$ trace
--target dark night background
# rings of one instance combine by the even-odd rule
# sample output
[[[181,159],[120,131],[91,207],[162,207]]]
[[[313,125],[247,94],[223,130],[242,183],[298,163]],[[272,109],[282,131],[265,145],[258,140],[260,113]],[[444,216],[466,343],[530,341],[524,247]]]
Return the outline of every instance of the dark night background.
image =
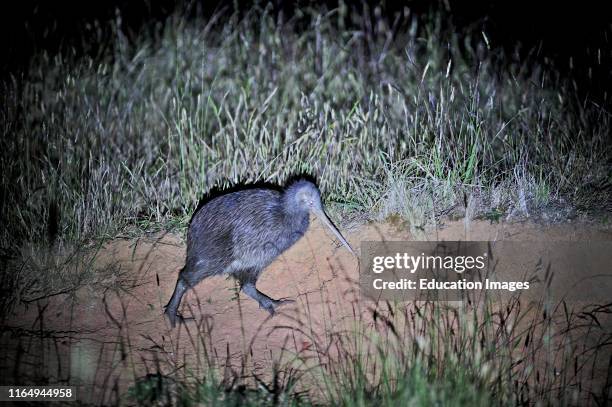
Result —
[[[417,0],[400,3],[385,2],[382,6],[383,12],[391,19],[406,6],[416,15],[422,17],[433,10],[442,10],[448,29],[484,31],[490,40],[493,47],[502,48],[510,55],[535,58],[540,62],[551,63],[566,77],[575,81],[580,95],[596,100],[610,99],[606,94],[611,74],[611,21],[604,2],[500,1],[430,1]],[[133,33],[143,30],[156,30],[167,16],[179,7],[186,7],[193,13],[208,15],[223,7],[226,11],[249,9],[253,2],[237,1],[224,3],[203,1],[178,4],[167,0],[156,2],[144,0],[131,1],[121,0],[98,2],[53,1],[41,2],[27,0],[13,3],[11,12],[4,10],[2,20],[2,45],[5,57],[1,67],[2,76],[22,71],[31,55],[38,50],[45,49],[52,53],[61,47],[71,47],[81,52],[94,53],[106,44],[91,44],[87,39],[97,29],[106,30],[106,22],[115,18],[119,9],[124,28]],[[283,2],[275,0],[275,11],[285,19],[290,17],[298,7],[317,5],[316,2]],[[362,12],[367,4],[371,10],[376,3],[350,3],[351,8]],[[336,7],[338,3],[328,2],[326,6],[330,9]],[[570,56],[574,64],[570,68]]]

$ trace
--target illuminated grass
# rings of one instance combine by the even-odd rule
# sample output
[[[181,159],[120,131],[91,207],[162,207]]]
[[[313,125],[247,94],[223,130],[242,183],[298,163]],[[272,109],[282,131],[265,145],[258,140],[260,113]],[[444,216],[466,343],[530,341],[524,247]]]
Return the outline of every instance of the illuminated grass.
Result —
[[[465,214],[465,202],[472,202],[474,216],[498,211],[509,217],[534,216],[553,204],[553,217],[565,218],[577,209],[599,208],[610,192],[610,116],[591,103],[574,103],[573,94],[556,76],[535,64],[508,62],[497,51],[489,50],[481,35],[463,37],[440,30],[438,20],[405,24],[406,31],[391,42],[389,23],[380,18],[376,26],[357,31],[342,27],[350,18],[357,27],[361,21],[343,8],[323,15],[313,10],[302,17],[311,23],[299,31],[291,20],[280,27],[265,10],[255,9],[240,20],[235,16],[185,22],[179,14],[169,19],[156,38],[144,34],[130,44],[117,26],[108,52],[96,58],[75,58],[68,52],[53,56],[42,53],[33,60],[26,78],[4,83],[0,108],[3,125],[0,154],[2,195],[0,244],[6,246],[18,241],[42,239],[50,228],[65,240],[117,234],[127,228],[146,229],[185,225],[201,197],[212,188],[259,180],[283,184],[289,176],[306,173],[316,176],[334,214],[359,214],[362,220],[397,213],[418,227],[448,213]]]

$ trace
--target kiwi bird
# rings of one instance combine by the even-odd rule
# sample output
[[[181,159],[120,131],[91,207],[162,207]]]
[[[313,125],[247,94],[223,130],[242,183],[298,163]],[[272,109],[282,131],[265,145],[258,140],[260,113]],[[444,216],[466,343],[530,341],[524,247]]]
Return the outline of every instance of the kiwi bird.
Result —
[[[256,289],[256,283],[263,270],[277,257],[300,239],[309,227],[309,214],[314,214],[338,239],[355,256],[355,252],[326,215],[318,188],[310,181],[300,180],[290,184],[281,191],[263,188],[246,190],[225,194],[210,200],[195,213],[188,228],[186,262],[179,274],[173,294],[164,311],[173,327],[182,319],[177,311],[183,296],[188,289],[193,287],[205,278],[216,275],[230,275],[237,279],[243,292],[258,302],[261,307],[273,315],[277,306],[293,301],[284,299],[278,300],[273,299]]]

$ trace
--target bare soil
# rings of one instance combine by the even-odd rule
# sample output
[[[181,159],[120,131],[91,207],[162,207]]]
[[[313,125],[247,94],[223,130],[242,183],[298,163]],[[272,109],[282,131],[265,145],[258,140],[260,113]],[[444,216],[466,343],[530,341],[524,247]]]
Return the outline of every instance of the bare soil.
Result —
[[[79,399],[87,402],[112,403],[138,378],[158,371],[169,375],[186,367],[196,377],[202,377],[214,365],[221,375],[268,375],[275,360],[295,356],[316,358],[329,347],[331,332],[349,328],[357,315],[367,306],[359,299],[358,286],[359,262],[334,241],[318,222],[314,222],[304,238],[278,258],[263,274],[258,283],[259,290],[274,298],[293,298],[295,303],[283,306],[273,318],[254,301],[237,290],[237,285],[231,278],[215,277],[205,280],[185,296],[181,305],[181,313],[190,320],[173,331],[163,316],[163,307],[170,297],[185,256],[185,245],[181,237],[169,234],[138,240],[115,240],[108,242],[96,257],[94,267],[101,270],[110,267],[115,271],[96,284],[84,286],[73,292],[42,299],[34,303],[17,307],[0,339],[3,352],[0,367],[5,380],[56,378],[79,384]],[[553,241],[587,241],[612,240],[612,228],[601,224],[577,222],[544,226],[532,223],[493,223],[486,221],[455,221],[422,232],[419,236],[411,235],[403,224],[366,224],[344,234],[355,248],[365,240],[489,240]]]

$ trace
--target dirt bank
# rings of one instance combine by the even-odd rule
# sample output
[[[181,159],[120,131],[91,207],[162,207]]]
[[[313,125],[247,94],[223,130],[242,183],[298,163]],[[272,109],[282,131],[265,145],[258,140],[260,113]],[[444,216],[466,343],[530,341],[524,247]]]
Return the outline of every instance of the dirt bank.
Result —
[[[115,240],[107,243],[96,257],[93,267],[101,270],[112,268],[107,278],[92,286],[81,287],[76,292],[53,296],[16,309],[1,339],[3,354],[0,367],[6,380],[28,377],[60,378],[80,385],[79,398],[84,401],[112,403],[138,377],[158,370],[168,375],[186,368],[197,377],[202,377],[212,365],[217,366],[221,375],[266,374],[279,357],[321,358],[331,346],[330,333],[349,328],[366,305],[359,301],[357,286],[359,269],[357,260],[335,243],[318,222],[314,222],[307,234],[268,268],[259,281],[258,289],[274,298],[289,297],[297,301],[279,309],[279,313],[271,319],[253,300],[241,293],[237,296],[237,286],[232,279],[216,277],[206,280],[185,296],[181,308],[183,314],[194,319],[172,331],[162,315],[163,307],[172,293],[178,272],[183,264],[186,249],[182,238],[171,234],[136,240]],[[596,224],[576,223],[542,226],[530,223],[511,224],[474,221],[469,224],[455,221],[423,232],[418,236],[410,235],[402,225],[367,224],[345,234],[355,248],[364,240],[474,240],[579,241],[612,240],[612,228]]]

